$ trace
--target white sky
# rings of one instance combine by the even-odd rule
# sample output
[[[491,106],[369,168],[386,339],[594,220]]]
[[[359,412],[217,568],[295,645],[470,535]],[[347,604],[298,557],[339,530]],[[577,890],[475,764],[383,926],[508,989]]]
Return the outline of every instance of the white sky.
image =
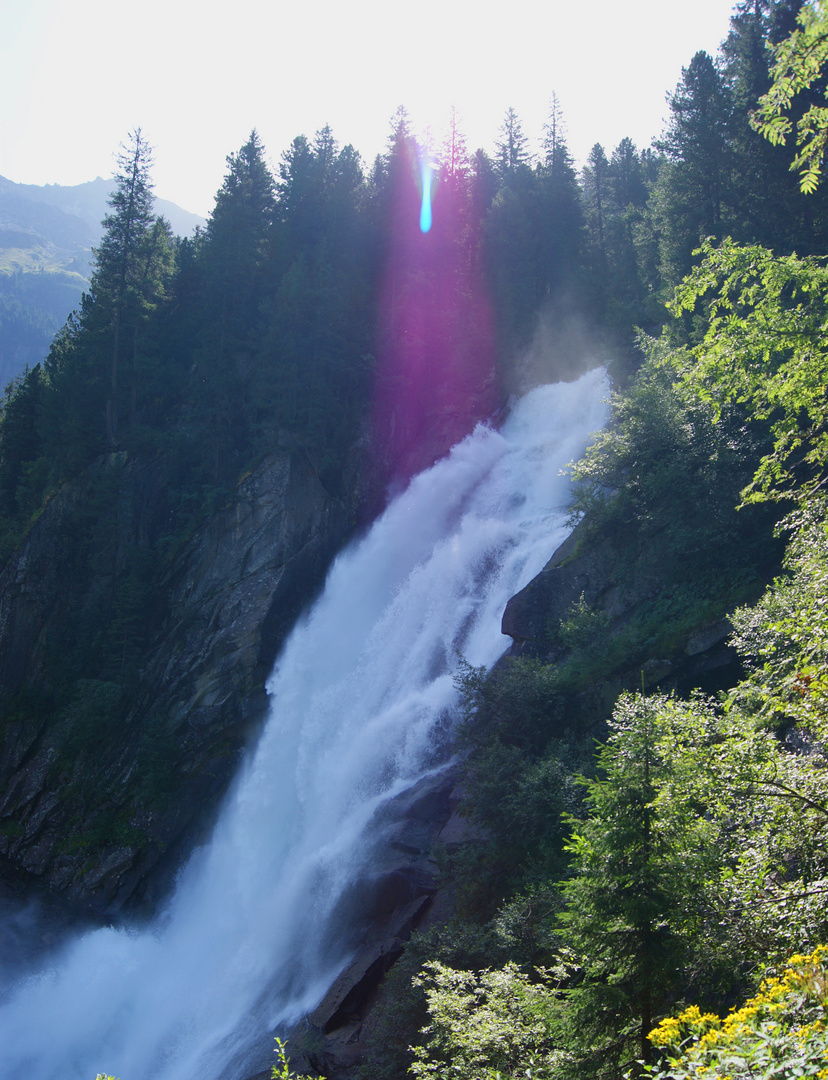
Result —
[[[454,104],[469,148],[492,151],[507,107],[514,106],[535,148],[554,92],[564,112],[569,147],[579,164],[596,141],[609,152],[626,135],[642,148],[660,134],[667,109],[664,99],[697,49],[715,54],[728,29],[732,0],[508,0],[442,0],[406,5],[394,0],[203,0],[0,0],[0,174],[16,182],[75,184],[113,173],[115,151],[137,125],[154,147],[156,194],[206,217],[225,172],[225,157],[240,147],[256,126],[274,169],[295,135],[313,133],[328,122],[340,144],[353,143],[368,165],[385,146],[393,112],[404,103],[415,124],[441,128]]]

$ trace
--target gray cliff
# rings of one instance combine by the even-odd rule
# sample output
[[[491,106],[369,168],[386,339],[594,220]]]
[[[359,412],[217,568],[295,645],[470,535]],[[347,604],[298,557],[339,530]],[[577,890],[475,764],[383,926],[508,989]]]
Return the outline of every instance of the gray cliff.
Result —
[[[350,529],[346,506],[331,496],[299,457],[280,452],[269,457],[239,484],[233,496],[180,546],[162,575],[156,616],[134,681],[113,722],[103,726],[95,746],[73,740],[72,717],[112,689],[110,683],[85,680],[79,702],[50,711],[36,704],[61,699],[56,681],[56,645],[67,626],[86,627],[100,609],[100,594],[111,590],[127,551],[161,559],[156,543],[168,512],[164,462],[140,463],[118,455],[97,463],[80,482],[67,485],[52,498],[0,578],[0,691],[4,708],[0,754],[0,868],[19,884],[37,885],[102,914],[153,907],[183,857],[207,825],[266,706],[264,683],[283,637],[321,583],[328,564]],[[78,588],[77,541],[91,488],[103,472],[119,502],[116,541],[101,550],[96,574]],[[157,778],[149,791],[141,770]]]

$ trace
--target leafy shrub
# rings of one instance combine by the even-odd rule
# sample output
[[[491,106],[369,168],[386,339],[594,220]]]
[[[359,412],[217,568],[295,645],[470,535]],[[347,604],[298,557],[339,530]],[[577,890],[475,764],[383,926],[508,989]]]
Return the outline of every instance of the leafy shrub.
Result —
[[[688,1080],[703,1077],[707,1080],[792,1080],[796,1077],[828,1077],[828,1027],[826,1023],[826,1006],[828,1002],[828,947],[820,946],[809,955],[793,955],[782,975],[763,982],[758,993],[723,1019],[692,1006],[676,1016],[663,1020],[649,1035],[651,1042],[664,1051],[664,1062],[645,1070],[653,1080]]]
[[[290,1064],[286,1054],[286,1048],[281,1038],[275,1037],[276,1046],[275,1051],[278,1059],[277,1064],[272,1067],[271,1074],[272,1080],[298,1080],[297,1074],[290,1070]]]
[[[748,481],[757,455],[757,441],[762,433],[748,432],[735,406],[716,414],[713,406],[679,382],[667,361],[680,368],[682,352],[667,352],[662,341],[642,340],[647,358],[629,389],[613,396],[611,422],[593,441],[582,459],[570,467],[576,484],[572,516],[592,530],[607,526],[633,533],[664,528],[663,542],[672,550],[702,556],[711,536],[716,535],[718,544],[735,539],[745,524],[734,512],[741,485]]]
[[[437,1080],[505,1080],[518,1077],[530,1080],[552,1080],[556,1064],[566,1055],[555,1049],[556,1012],[560,1007],[553,972],[539,971],[534,980],[511,962],[500,969],[488,969],[478,973],[456,970],[434,961],[426,965],[414,983],[424,988],[430,1020],[423,1030],[425,1043],[412,1048],[414,1059],[409,1073],[420,1080],[431,1077]]]
[[[558,629],[558,637],[568,649],[583,648],[588,648],[598,636],[604,633],[608,629],[609,619],[605,612],[593,609],[586,603],[583,591],[578,601],[573,604],[566,618],[562,620]]]
[[[768,721],[793,720],[823,740],[828,734],[828,681],[825,674],[828,657],[828,609],[824,600],[828,592],[828,502],[818,497],[787,520],[795,530],[785,560],[787,574],[776,579],[758,604],[737,611],[733,618],[735,628],[734,643],[745,658],[751,676],[739,693],[740,702],[752,697],[761,716]]]

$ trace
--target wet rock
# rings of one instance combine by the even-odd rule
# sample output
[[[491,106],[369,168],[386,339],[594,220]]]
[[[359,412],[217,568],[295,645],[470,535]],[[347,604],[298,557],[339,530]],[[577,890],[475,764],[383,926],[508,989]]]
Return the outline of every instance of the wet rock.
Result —
[[[385,918],[376,920],[362,945],[352,960],[337,978],[321,1002],[307,1017],[309,1023],[325,1033],[337,1031],[344,1025],[351,1025],[361,1019],[383,976],[400,954],[429,899],[428,895],[422,895],[402,905],[393,907]]]

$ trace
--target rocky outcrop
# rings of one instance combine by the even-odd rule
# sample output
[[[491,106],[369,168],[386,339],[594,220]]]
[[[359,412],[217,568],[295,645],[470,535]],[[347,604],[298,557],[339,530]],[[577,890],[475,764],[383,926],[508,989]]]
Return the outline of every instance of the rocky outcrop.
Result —
[[[0,686],[5,704],[0,769],[0,856],[40,885],[105,914],[156,903],[182,858],[211,817],[251,733],[267,709],[264,683],[283,637],[320,584],[328,564],[349,530],[351,514],[323,486],[298,455],[273,454],[239,484],[232,498],[180,547],[162,576],[152,636],[144,650],[140,672],[114,723],[103,726],[98,744],[78,752],[69,718],[47,708],[55,693],[55,644],[70,626],[84,626],[84,613],[97,611],[94,593],[110,589],[127,548],[156,556],[166,514],[164,462],[131,462],[119,455],[99,462],[80,482],[65,487],[49,503],[0,579]],[[101,566],[80,592],[76,586],[78,522],[88,506],[89,488],[100,485],[102,471],[111,479],[110,489],[120,504],[117,544],[110,544],[112,566]],[[68,710],[94,710],[96,694],[105,697],[111,684],[90,681]]]
[[[595,641],[583,642],[587,658],[597,639],[602,643],[603,661],[587,686],[575,698],[566,721],[581,731],[608,718],[620,691],[659,688],[683,693],[697,686],[709,693],[731,686],[741,674],[739,659],[727,640],[733,629],[723,610],[727,601],[721,597],[719,608],[701,605],[701,621],[695,621],[685,593],[673,607],[670,600],[682,583],[683,563],[656,532],[637,538],[636,543],[608,532],[585,539],[583,531],[576,529],[558,549],[541,572],[506,605],[501,630],[514,640],[508,655],[539,658],[547,662],[565,664],[573,653],[573,643],[561,629],[562,623],[572,625],[574,612],[582,615],[586,634],[592,630]],[[769,548],[767,565],[753,568],[756,595],[778,567]]]

